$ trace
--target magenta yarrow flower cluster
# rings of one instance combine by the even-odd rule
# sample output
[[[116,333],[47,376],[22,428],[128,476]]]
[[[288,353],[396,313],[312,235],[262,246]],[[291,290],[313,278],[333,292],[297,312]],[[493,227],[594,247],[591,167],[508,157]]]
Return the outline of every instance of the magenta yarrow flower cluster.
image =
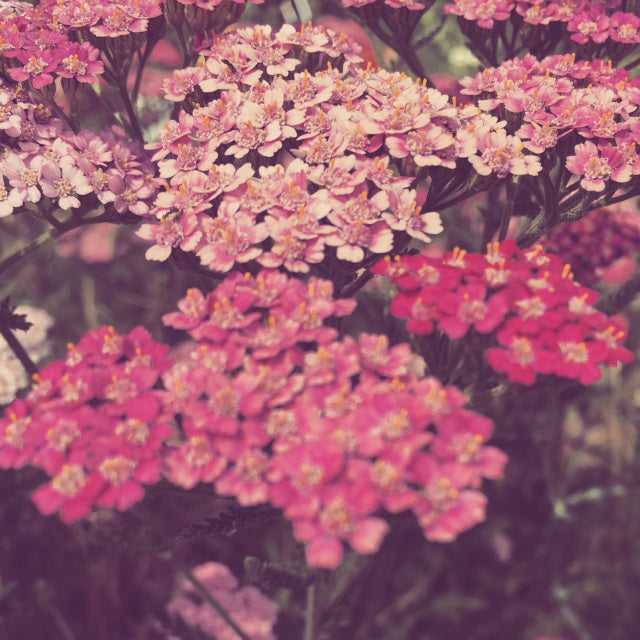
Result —
[[[111,326],[87,333],[77,345],[70,344],[67,358],[44,367],[35,377],[36,384],[24,400],[18,400],[6,410],[2,425],[0,452],[0,468],[19,468],[29,464],[43,468],[52,479],[33,494],[33,500],[43,514],[50,514],[60,510],[63,520],[67,523],[89,515],[93,505],[126,509],[144,496],[143,485],[159,482],[162,470],[161,446],[173,432],[171,421],[174,417],[163,408],[162,396],[154,387],[159,378],[172,364],[167,360],[168,348],[153,341],[146,330],[138,328],[126,336],[119,335]]]
[[[42,0],[37,6],[22,2],[1,2],[0,7],[0,54],[3,58],[3,66],[14,81],[29,82],[34,89],[41,89],[53,84],[56,78],[73,79],[82,83],[94,83],[104,71],[104,63],[99,59],[107,41],[131,35],[147,34],[150,21],[163,15],[165,0],[81,1],[62,2],[55,0]],[[193,5],[200,10],[213,11],[228,0],[167,0],[169,4],[176,4],[180,7]],[[245,0],[232,0],[237,5],[245,5]],[[249,0],[259,5],[263,0]]]
[[[626,70],[612,68],[611,64],[600,60],[577,62],[574,55],[548,57],[540,61],[528,54],[522,60],[517,58],[506,62],[499,67],[485,69],[473,78],[467,77],[461,81],[464,94],[476,96],[479,107],[484,110],[497,112],[498,117],[514,121],[513,114],[518,114],[518,124],[513,125],[514,133],[528,150],[536,155],[551,151],[561,142],[570,149],[566,156],[566,168],[580,179],[580,185],[585,191],[602,192],[613,183],[626,184],[640,174],[640,156],[636,149],[640,141],[640,80],[631,78]]]
[[[545,251],[555,253],[571,265],[577,281],[586,286],[594,286],[603,281],[612,283],[616,283],[635,273],[637,266],[636,256],[640,250],[640,214],[635,203],[622,203],[593,211],[577,222],[561,224],[551,230],[541,241]]]
[[[308,564],[333,569],[341,563],[345,541],[359,553],[374,553],[389,528],[379,511],[397,512],[412,508],[428,539],[448,541],[484,518],[485,497],[478,491],[483,477],[500,477],[506,457],[495,448],[483,446],[493,430],[491,421],[463,408],[467,398],[455,388],[444,388],[435,378],[421,378],[411,372],[413,357],[407,344],[389,348],[387,337],[362,334],[357,341],[349,337],[337,342],[337,331],[322,326],[322,319],[349,314],[355,305],[351,300],[332,300],[332,283],[311,278],[307,284],[272,271],[263,271],[256,279],[233,274],[208,297],[193,289],[180,304],[181,311],[164,317],[168,325],[186,329],[197,342],[188,358],[162,377],[177,406],[181,407],[185,442],[167,457],[169,480],[188,489],[198,482],[213,482],[218,495],[234,496],[243,507],[269,501],[280,508],[293,524],[295,537],[306,543]]]
[[[83,17],[93,12],[92,6],[97,10],[101,3],[59,3],[50,1],[41,3],[37,8],[27,3],[2,3],[4,10],[0,20],[0,54],[2,58],[2,67],[15,82],[29,82],[34,89],[41,89],[53,84],[56,78],[73,79],[82,83],[94,83],[104,70],[104,64],[98,60],[100,53],[89,41],[78,42],[71,30],[90,25],[91,21],[83,24]],[[68,21],[75,14],[75,20]],[[7,11],[7,7],[11,7],[11,12]]]
[[[519,16],[527,23],[533,25],[548,25],[554,22],[565,23],[571,39],[581,44],[592,42],[600,44],[609,39],[622,44],[640,44],[640,19],[636,13],[615,10],[620,4],[619,0],[610,1],[596,0],[582,0],[567,2],[560,2],[556,0],[520,0],[516,2],[507,0],[454,0],[453,4],[445,5],[444,11],[475,23],[481,28],[492,29],[496,21],[504,21],[515,15]]]
[[[45,105],[32,102],[28,95],[18,86],[3,82],[0,86],[0,134],[7,149],[0,159],[0,174],[3,178],[0,188],[0,217],[6,217],[27,204],[40,203],[44,196],[61,209],[66,210],[78,208],[91,197],[92,204],[111,204],[118,213],[130,212],[144,217],[149,211],[149,204],[158,190],[155,169],[140,146],[129,141],[122,130],[116,127],[99,134],[89,131],[74,133],[60,120],[54,117]]]
[[[415,189],[409,189],[417,174],[426,180],[436,168],[455,169],[459,158],[467,158],[482,176],[535,175],[542,169],[536,156],[525,151],[522,140],[504,132],[505,123],[480,112],[476,107],[455,107],[443,94],[401,74],[359,69],[355,57],[346,55],[348,42],[327,29],[308,27],[298,31],[287,25],[274,35],[268,26],[244,28],[218,38],[214,46],[204,51],[200,66],[177,71],[165,85],[168,99],[185,104],[178,120],[166,123],[159,142],[148,145],[166,183],[166,193],[159,194],[153,211],[159,224],[142,226],[140,236],[155,243],[146,254],[149,259],[164,260],[176,249],[196,254],[207,268],[224,272],[252,260],[268,268],[282,265],[290,271],[309,271],[309,265],[325,261],[327,247],[335,247],[337,259],[357,263],[373,254],[387,254],[402,236],[427,241],[442,229],[438,212],[423,212]],[[315,68],[327,57],[335,62],[317,73],[295,72],[302,62]]]
[[[68,358],[43,368],[30,395],[8,407],[0,434],[0,466],[17,468],[30,464],[43,468],[52,479],[32,496],[42,513],[60,512],[67,523],[89,514],[93,506],[126,509],[144,496],[144,485],[159,482],[162,472],[169,481],[188,490],[199,483],[212,483],[218,495],[235,497],[243,507],[271,501],[293,524],[295,536],[306,544],[309,565],[334,569],[342,562],[344,542],[360,553],[375,553],[389,527],[382,514],[413,510],[428,540],[449,541],[484,518],[486,499],[480,490],[483,478],[500,478],[507,457],[486,443],[493,429],[491,421],[465,408],[467,398],[458,390],[412,372],[414,357],[408,345],[389,346],[387,337],[366,334],[337,341],[337,330],[322,325],[324,320],[349,314],[356,304],[350,300],[333,300],[331,282],[311,278],[307,284],[274,271],[263,271],[256,277],[233,273],[209,296],[193,288],[179,304],[179,311],[164,316],[166,325],[187,330],[195,343],[175,365],[167,359],[167,348],[153,341],[141,327],[124,336],[109,327],[90,332],[69,349]]]
[[[471,254],[457,248],[438,259],[420,255],[381,261],[371,270],[392,280],[402,290],[392,301],[391,314],[408,319],[407,329],[413,333],[429,335],[437,328],[453,339],[460,339],[472,329],[481,334],[494,334],[499,345],[488,349],[485,354],[489,363],[496,371],[506,373],[511,381],[532,385],[538,374],[551,374],[577,380],[584,385],[591,385],[602,377],[600,364],[614,365],[633,360],[632,354],[621,345],[627,334],[622,322],[594,309],[599,293],[575,282],[569,265],[556,256],[544,252],[541,244],[526,250],[518,249],[513,241],[489,244],[487,255]]]
[[[250,640],[277,640],[272,630],[277,618],[278,606],[253,586],[240,586],[237,579],[225,565],[213,561],[193,567],[193,575],[221,606]],[[168,603],[166,608],[171,615],[178,616],[188,624],[206,634],[219,640],[237,640],[239,636],[209,603],[201,601],[203,597],[188,580],[183,579],[178,586],[176,593]]]

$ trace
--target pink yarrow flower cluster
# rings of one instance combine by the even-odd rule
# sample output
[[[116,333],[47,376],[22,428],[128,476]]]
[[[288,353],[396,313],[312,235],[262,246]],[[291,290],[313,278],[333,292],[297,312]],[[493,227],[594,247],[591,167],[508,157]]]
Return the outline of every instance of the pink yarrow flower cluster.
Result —
[[[401,74],[359,69],[343,56],[343,40],[327,29],[309,27],[298,31],[287,25],[274,35],[268,25],[241,29],[220,37],[212,48],[203,50],[202,65],[179,72],[165,86],[168,98],[185,105],[177,120],[166,123],[159,142],[149,144],[167,191],[158,195],[153,212],[158,222],[141,227],[140,236],[154,243],[147,253],[148,259],[165,260],[175,249],[196,254],[205,267],[224,272],[250,260],[270,268],[282,265],[291,272],[307,272],[310,265],[337,260],[359,263],[376,254],[386,254],[396,245],[414,238],[427,242],[442,229],[438,212],[421,210],[423,203],[411,185],[417,173],[427,180],[439,167],[454,170],[460,158],[467,158],[481,175],[500,179],[510,175],[536,175],[541,169],[537,156],[528,153],[519,137],[504,134],[504,124],[472,107],[457,108],[443,94]],[[296,71],[303,59],[313,68],[323,55],[336,63],[314,74]],[[431,192],[446,199],[445,179],[441,191],[434,182]],[[202,106],[203,93],[211,100]]]
[[[153,387],[171,364],[167,359],[169,348],[153,341],[146,330],[139,328],[126,335],[120,335],[110,326],[86,334],[76,346],[70,343],[67,358],[44,367],[35,377],[35,385],[24,400],[18,400],[6,410],[0,430],[0,468],[20,468],[27,464],[43,468],[52,479],[33,493],[33,500],[43,514],[50,514],[59,510],[64,521],[70,522],[89,515],[93,506],[126,509],[144,497],[144,485],[159,482],[162,470],[162,458],[159,454],[163,441],[172,433],[171,418],[163,408],[162,397]]]
[[[640,42],[640,19],[636,13],[616,10],[621,2],[608,2],[601,0],[582,0],[578,2],[558,2],[554,0],[520,0],[516,2],[500,0],[455,0],[452,4],[445,5],[444,11],[476,24],[480,28],[491,29],[494,25],[494,21],[504,21],[516,16],[531,25],[548,25],[554,22],[565,23],[571,39],[581,44],[589,42],[602,43],[609,39],[624,44],[636,44]]]
[[[436,378],[421,378],[411,372],[413,355],[407,345],[389,346],[386,336],[365,335],[336,341],[337,332],[321,325],[324,318],[349,314],[355,304],[348,300],[332,300],[332,283],[313,278],[306,284],[273,271],[264,271],[255,278],[234,273],[208,297],[193,289],[179,305],[181,311],[164,316],[168,325],[186,329],[197,342],[188,356],[163,377],[183,415],[184,443],[167,457],[169,480],[188,489],[198,482],[213,482],[217,494],[234,496],[243,507],[268,501],[280,508],[293,524],[295,536],[305,543],[310,566],[333,568],[341,563],[345,542],[359,553],[375,553],[388,529],[382,513],[413,509],[428,539],[448,541],[484,518],[485,497],[479,491],[482,477],[499,478],[507,458],[498,450],[484,445],[492,430],[491,421],[464,408],[467,398],[456,389],[443,387]]]
[[[453,339],[460,339],[472,329],[481,334],[495,334],[498,345],[486,350],[487,361],[496,371],[506,373],[511,381],[532,385],[538,374],[550,374],[577,380],[584,385],[592,384],[602,377],[600,365],[614,366],[634,358],[621,344],[627,335],[623,323],[594,309],[599,293],[575,282],[570,266],[554,255],[545,253],[541,244],[529,250],[518,249],[513,241],[489,244],[487,255],[469,254],[457,249],[440,259],[418,256],[384,260],[373,268],[374,273],[383,274],[397,284],[401,291],[392,301],[391,314],[408,319],[407,330],[420,334],[430,334],[437,328]]]
[[[253,586],[240,586],[237,579],[225,565],[213,561],[193,567],[193,575],[221,606],[245,635],[252,640],[277,640],[272,630],[277,618],[278,606]],[[206,634],[219,640],[235,640],[239,637],[229,624],[206,602],[199,602],[202,596],[189,581],[183,579],[174,595],[167,605],[167,611],[172,615],[180,617],[188,624]]]
[[[4,178],[0,186],[0,217],[7,217],[27,203],[39,203],[45,196],[64,210],[80,208],[83,202],[111,204],[118,213],[130,212],[144,217],[149,211],[149,205],[158,189],[153,166],[140,146],[130,142],[119,128],[113,128],[100,134],[89,131],[74,133],[42,104],[32,102],[18,85],[3,82],[0,86],[0,130],[4,136],[6,149],[0,160],[0,172]]]
[[[77,16],[91,14],[99,3],[68,3],[64,5],[60,3],[41,2],[37,8],[25,3],[2,3],[11,6],[13,10],[0,16],[0,53],[7,68],[8,75],[16,82],[29,82],[34,89],[41,89],[53,84],[56,78],[72,78],[81,83],[95,83],[104,70],[104,65],[99,59],[100,51],[88,41],[79,42],[69,37],[70,30],[87,25],[77,19],[75,23],[65,22],[64,16],[72,12]]]
[[[94,506],[126,509],[144,496],[143,485],[158,482],[162,473],[172,483],[188,490],[199,483],[212,483],[218,495],[234,497],[243,507],[271,501],[292,523],[296,537],[305,543],[309,565],[334,569],[342,560],[345,542],[359,553],[376,553],[388,529],[383,513],[413,510],[428,540],[449,541],[484,518],[486,499],[480,490],[483,478],[500,478],[507,457],[486,443],[493,429],[491,421],[465,408],[467,398],[458,390],[412,372],[414,356],[407,344],[390,347],[386,337],[367,334],[337,341],[337,330],[324,326],[324,320],[349,314],[356,304],[350,300],[333,300],[331,282],[311,278],[307,284],[267,269],[255,277],[233,273],[208,296],[193,288],[163,322],[188,332],[195,342],[174,365],[166,359],[167,350],[140,328],[123,337],[110,327],[90,332],[75,346],[71,345],[67,359],[44,367],[28,397],[11,405],[0,425],[0,466],[18,468],[30,463],[44,469],[52,478],[32,496],[43,514],[59,510],[67,523],[88,515]]]
[[[491,29],[494,25],[494,21],[503,21],[508,19],[517,3],[513,2],[507,2],[500,0],[455,0],[454,4],[445,5],[444,9],[445,13],[457,15],[466,20],[476,22],[478,26],[487,29]]]
[[[94,83],[104,71],[104,64],[100,59],[102,48],[106,46],[105,41],[137,34],[146,34],[153,19],[163,15],[165,0],[122,1],[58,2],[43,0],[36,6],[21,2],[3,2],[7,8],[0,18],[0,53],[8,64],[7,72],[14,81],[29,82],[34,89],[41,89],[53,84],[56,78],[74,79],[82,83]],[[204,2],[193,0],[169,0],[170,5],[177,2],[179,7],[195,4],[199,9],[213,11],[221,4],[221,0]],[[238,4],[244,4],[244,0],[233,0]],[[250,0],[259,5],[262,0]],[[84,34],[79,42],[78,33]]]
[[[529,54],[522,59],[513,59],[496,68],[488,68],[476,75],[462,80],[464,94],[476,96],[480,109],[496,112],[498,118],[509,118],[514,132],[526,149],[535,154],[547,155],[555,153],[554,149],[560,140],[575,154],[567,153],[565,167],[576,176],[582,189],[598,193],[617,184],[632,186],[640,172],[640,157],[636,149],[640,141],[640,126],[635,114],[640,106],[640,80],[631,78],[625,69],[616,69],[604,61],[577,62],[574,55],[552,56],[539,61]],[[514,120],[514,113],[520,120]],[[478,159],[470,158],[476,164]]]

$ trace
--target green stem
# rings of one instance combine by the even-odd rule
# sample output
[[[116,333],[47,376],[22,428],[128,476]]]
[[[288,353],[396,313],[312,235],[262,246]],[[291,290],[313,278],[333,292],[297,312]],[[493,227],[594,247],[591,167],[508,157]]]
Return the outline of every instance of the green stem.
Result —
[[[306,602],[305,617],[304,640],[315,640],[315,591],[316,589],[315,584],[310,584],[307,588],[307,595]]]
[[[549,212],[551,219],[556,219],[558,211],[558,207],[557,190],[555,189],[548,172],[544,171],[541,174],[541,178],[544,190],[544,207]]]
[[[144,136],[136,113],[126,86],[126,80],[121,80],[118,86],[119,92],[123,101],[128,117],[132,134],[139,142],[144,142]]]
[[[640,64],[640,57],[639,57],[626,64],[623,68],[626,70],[630,70],[632,69],[639,64]]]
[[[23,258],[32,253],[50,240],[57,238],[69,231],[83,226],[105,222],[117,224],[129,224],[128,219],[124,216],[113,212],[106,212],[96,217],[84,218],[74,218],[62,225],[55,228],[49,229],[24,246],[17,250],[6,258],[0,261],[0,274],[8,269]]]
[[[151,46],[147,45],[143,54],[138,49],[138,67],[136,72],[136,76],[132,92],[133,102],[137,101],[144,70],[152,52],[155,47],[155,43]]]
[[[22,247],[0,262],[0,273],[1,273],[23,258],[36,250],[51,239],[57,237],[69,229],[56,228],[58,229],[50,229],[45,232],[26,245]]]
[[[506,238],[515,203],[515,199],[518,189],[519,176],[514,176],[512,180],[507,185],[507,196],[505,205],[503,209],[502,217],[498,240],[501,242]]]
[[[608,315],[612,315],[618,313],[627,307],[633,300],[640,291],[640,275],[636,275],[629,280],[617,291],[596,303],[596,308],[604,312]]]
[[[483,187],[476,189],[469,189],[464,191],[460,194],[452,197],[448,200],[441,202],[429,203],[428,199],[423,206],[423,211],[425,209],[442,211],[451,207],[459,202],[463,201],[477,194],[489,190],[489,185],[484,185]]]
[[[528,227],[523,232],[518,239],[518,244],[521,248],[529,246],[543,236],[550,228],[550,224],[545,211],[542,211],[536,218],[532,220]]]
[[[421,38],[414,43],[414,48],[419,49],[427,45],[440,33],[444,26],[447,17],[446,14],[443,14],[435,28],[429,33],[425,36]]]

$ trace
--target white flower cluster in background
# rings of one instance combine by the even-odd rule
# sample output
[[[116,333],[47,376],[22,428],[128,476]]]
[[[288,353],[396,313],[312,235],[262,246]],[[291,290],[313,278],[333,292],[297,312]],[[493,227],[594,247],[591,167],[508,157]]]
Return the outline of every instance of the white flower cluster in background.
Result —
[[[50,344],[47,339],[47,333],[53,323],[53,318],[44,310],[26,305],[20,305],[15,308],[15,314],[24,314],[32,326],[26,331],[19,330],[15,331],[15,335],[33,362],[37,364],[45,358],[50,352]],[[14,400],[18,391],[29,384],[28,374],[3,337],[0,335],[0,404],[8,404]]]

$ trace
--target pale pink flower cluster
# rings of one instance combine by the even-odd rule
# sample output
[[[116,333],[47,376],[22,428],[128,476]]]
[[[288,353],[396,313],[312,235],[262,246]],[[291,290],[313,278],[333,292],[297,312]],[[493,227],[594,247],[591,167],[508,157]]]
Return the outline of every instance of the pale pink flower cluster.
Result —
[[[187,6],[194,5],[201,9],[211,11],[215,10],[219,6],[225,4],[225,0],[173,0],[178,3]],[[247,0],[253,4],[262,4],[265,0]],[[236,4],[245,4],[246,0],[231,0]]]
[[[144,149],[128,140],[120,129],[114,128],[99,135],[89,130],[74,134],[42,104],[36,104],[16,85],[4,83],[0,85],[0,128],[7,147],[0,161],[0,217],[5,217],[29,203],[36,204],[47,198],[64,210],[79,208],[83,204],[109,204],[120,214],[128,212],[143,216],[149,212],[149,204],[158,190],[153,165],[146,159]]]
[[[89,39],[88,35],[113,38],[135,33],[143,33],[147,31],[151,19],[160,16],[163,11],[163,0],[121,0],[111,1],[95,0],[91,2],[76,0],[64,3],[51,0],[42,0],[27,15],[31,23],[43,28],[63,34],[75,33],[79,31]]]
[[[453,4],[445,5],[444,11],[475,23],[481,28],[490,29],[494,26],[494,21],[504,21],[516,15],[530,25],[548,25],[555,22],[565,23],[571,39],[581,44],[589,42],[602,43],[609,39],[622,44],[640,44],[640,18],[636,13],[615,10],[621,2],[607,2],[603,0],[582,0],[569,2],[554,0],[454,0]]]
[[[364,334],[337,341],[338,331],[323,325],[324,320],[349,314],[356,304],[350,300],[334,300],[332,282],[312,278],[306,283],[267,269],[255,277],[233,273],[208,296],[192,288],[175,311],[162,318],[167,325],[187,331],[195,342],[174,365],[166,358],[167,350],[140,328],[123,337],[109,326],[86,334],[76,346],[70,345],[67,359],[44,367],[28,397],[11,405],[0,423],[0,466],[18,468],[31,463],[44,469],[52,480],[34,493],[34,500],[44,514],[59,510],[67,523],[88,515],[93,506],[126,509],[144,496],[143,485],[158,482],[162,472],[171,483],[189,489],[200,483],[212,483],[218,495],[234,497],[243,507],[271,501],[292,522],[295,536],[306,544],[309,565],[334,569],[342,560],[345,542],[359,553],[376,553],[389,527],[383,515],[411,509],[428,539],[445,542],[484,519],[486,499],[480,490],[483,478],[500,478],[507,456],[486,444],[494,428],[490,420],[465,408],[467,398],[459,390],[413,372],[415,358],[407,344],[390,347],[386,336]]]
[[[476,75],[462,79],[463,94],[476,96],[480,109],[496,112],[498,118],[508,118],[515,135],[530,152],[543,155],[554,155],[560,140],[566,150],[565,167],[579,179],[582,189],[593,192],[601,192],[618,184],[635,183],[640,172],[640,155],[637,150],[640,140],[640,121],[636,114],[640,105],[640,80],[631,78],[626,70],[612,68],[611,64],[600,60],[577,62],[574,55],[552,56],[539,60],[529,54],[522,59],[513,59],[496,68],[488,68]],[[508,153],[512,146],[502,144],[502,153]]]
[[[439,168],[453,170],[466,157],[479,174],[500,179],[510,175],[536,175],[541,169],[537,156],[527,152],[520,138],[504,133],[505,124],[473,107],[456,108],[444,94],[402,74],[361,69],[345,62],[343,40],[326,29],[284,27],[274,35],[268,26],[247,27],[218,38],[214,47],[204,50],[201,66],[178,71],[165,85],[168,99],[185,104],[177,120],[166,123],[159,142],[149,144],[162,177],[166,179],[166,192],[158,195],[153,212],[159,223],[144,225],[139,235],[153,243],[146,256],[153,260],[166,260],[174,250],[193,253],[210,269],[225,272],[239,264],[255,261],[266,267],[283,266],[291,272],[308,272],[311,265],[323,263],[328,273],[333,272],[332,260],[358,263],[415,238],[427,242],[443,229],[436,211],[423,211],[416,191],[409,188],[416,176],[427,179]],[[295,72],[303,60],[314,69],[327,56],[335,62],[317,73]],[[447,196],[446,181],[439,172],[443,187],[433,181],[430,192],[443,201]]]
[[[272,630],[277,618],[278,606],[253,586],[240,587],[238,581],[225,565],[213,561],[193,567],[193,575],[222,607],[246,636],[252,640],[277,640]],[[238,635],[207,601],[202,601],[202,596],[189,581],[184,578],[178,586],[177,592],[167,605],[167,610],[170,614],[178,616],[190,625],[218,640],[238,640]]]
[[[80,0],[61,2],[54,0],[41,0],[36,6],[23,2],[0,2],[0,53],[8,67],[7,72],[13,80],[21,82],[29,81],[34,89],[41,89],[53,84],[56,78],[71,78],[84,83],[94,83],[104,71],[104,63],[100,60],[101,50],[109,47],[105,40],[145,34],[149,31],[150,21],[163,16],[165,0],[122,0],[112,1],[94,0],[87,2]],[[194,5],[201,9],[213,11],[221,4],[223,0],[168,0],[179,5]],[[244,4],[244,0],[232,0],[237,4]],[[250,0],[259,4],[264,0]]]
[[[454,4],[445,5],[444,12],[450,14],[457,15],[466,20],[476,22],[481,28],[491,29],[494,25],[494,21],[503,21],[508,19],[516,4],[515,2],[499,0],[454,0]]]

